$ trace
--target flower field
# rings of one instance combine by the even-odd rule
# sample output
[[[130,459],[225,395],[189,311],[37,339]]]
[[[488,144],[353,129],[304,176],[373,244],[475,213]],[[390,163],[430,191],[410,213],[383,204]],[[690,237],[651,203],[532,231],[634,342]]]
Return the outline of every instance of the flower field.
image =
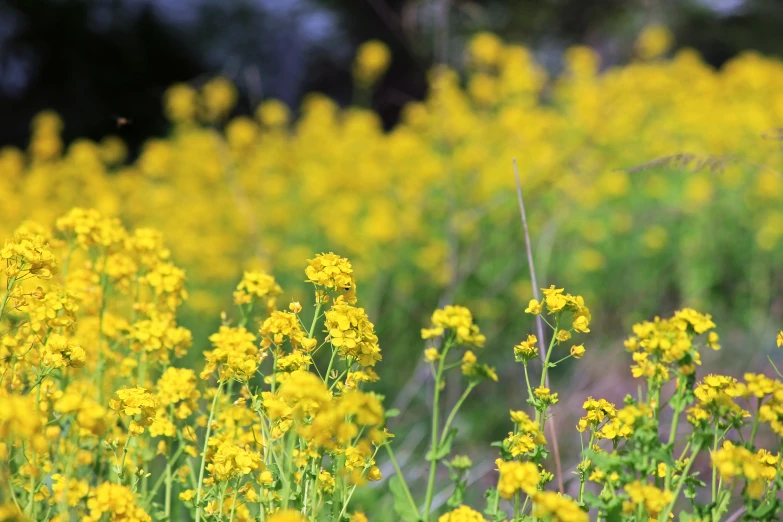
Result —
[[[172,127],[167,137],[149,139],[133,158],[119,136],[63,143],[61,117],[45,110],[33,120],[27,149],[0,148],[0,196],[4,208],[0,315],[0,521],[414,521],[779,520],[783,511],[783,381],[775,348],[783,345],[783,173],[783,62],[754,53],[739,55],[716,71],[691,50],[672,50],[669,32],[653,26],[639,36],[631,63],[603,69],[596,52],[583,46],[567,50],[562,73],[550,78],[528,50],[482,32],[469,41],[462,71],[441,66],[431,70],[428,98],[405,105],[400,123],[386,130],[376,114],[362,106],[393,58],[379,41],[362,45],[354,63],[357,105],[342,108],[324,95],[310,94],[296,115],[276,99],[264,101],[252,115],[236,115],[237,89],[225,79],[171,86],[161,102]],[[587,386],[568,382],[579,373],[593,376]]]

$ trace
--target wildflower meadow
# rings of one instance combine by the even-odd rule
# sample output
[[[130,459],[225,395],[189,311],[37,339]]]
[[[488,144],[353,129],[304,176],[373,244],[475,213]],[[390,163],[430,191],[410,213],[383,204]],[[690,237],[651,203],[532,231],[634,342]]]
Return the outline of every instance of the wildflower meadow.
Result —
[[[62,117],[44,109],[33,119],[27,148],[0,147],[0,236],[0,521],[115,522],[182,521],[262,522],[781,521],[783,476],[783,301],[783,61],[748,51],[713,69],[693,50],[676,48],[666,27],[650,25],[637,39],[631,62],[604,68],[596,51],[582,45],[566,50],[563,71],[552,78],[527,49],[482,31],[468,41],[462,68],[433,67],[426,99],[407,103],[397,124],[387,130],[366,103],[395,57],[379,40],[362,44],[353,64],[355,103],[344,107],[322,94],[309,94],[298,111],[270,98],[246,115],[235,111],[239,90],[224,77],[168,87],[161,101],[171,130],[131,155],[120,135],[64,142]]]

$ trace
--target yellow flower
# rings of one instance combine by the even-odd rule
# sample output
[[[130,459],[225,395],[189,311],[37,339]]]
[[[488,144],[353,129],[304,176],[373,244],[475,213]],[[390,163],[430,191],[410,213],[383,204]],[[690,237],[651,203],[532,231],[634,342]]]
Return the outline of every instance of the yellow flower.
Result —
[[[313,283],[317,289],[323,288],[328,292],[335,292],[343,297],[348,304],[352,304],[356,302],[356,285],[352,265],[347,259],[330,252],[329,254],[323,253],[308,261],[309,265],[306,268],[305,272],[308,278],[307,281]],[[324,300],[329,296],[323,295]],[[320,300],[321,294],[317,294]]]
[[[437,349],[435,348],[427,348],[424,352],[424,357],[425,361],[430,362],[434,362],[440,359],[440,355]]]
[[[486,520],[480,513],[467,506],[462,505],[457,508],[439,517],[437,522],[485,522]]]
[[[569,498],[554,492],[546,491],[534,493],[533,501],[533,517],[549,520],[552,522],[588,522],[589,518],[587,512],[583,511],[575,501]]]
[[[354,75],[358,82],[364,85],[370,85],[376,82],[379,77],[387,70],[391,60],[391,54],[387,46],[382,42],[378,40],[371,40],[364,43],[359,47],[354,64]]]
[[[83,522],[98,522],[106,519],[125,522],[151,522],[151,517],[137,503],[134,493],[125,486],[106,482],[91,490],[87,504],[88,513],[83,518]]]
[[[369,367],[373,366],[382,359],[378,338],[374,330],[374,325],[369,320],[363,308],[354,307],[346,302],[344,298],[341,296],[336,299],[331,307],[325,314],[325,327],[331,343],[338,351],[343,358],[351,358],[364,367]]]
[[[219,332],[209,336],[214,348],[210,351],[203,351],[207,363],[200,375],[202,379],[208,379],[214,371],[218,370],[218,377],[221,382],[227,382],[233,379],[245,381],[251,378],[259,367],[259,350],[255,343],[256,337],[243,327],[234,328],[227,326],[221,326]]]
[[[576,331],[584,333],[589,333],[590,331],[588,327],[589,325],[589,320],[586,316],[580,315],[573,320],[572,328]]]
[[[231,82],[224,78],[217,77],[210,80],[202,87],[201,97],[206,120],[212,122],[227,116],[236,103],[237,95],[236,89]]]
[[[298,510],[290,509],[279,511],[266,518],[267,522],[308,522],[308,519],[303,516]]]
[[[572,356],[576,359],[580,359],[585,353],[585,349],[583,344],[579,344],[581,345],[575,345],[571,347],[570,352]]]
[[[534,394],[543,404],[548,405],[553,405],[559,403],[558,393],[551,393],[550,389],[542,386],[534,389]]]
[[[466,346],[470,346],[483,347],[486,340],[485,336],[481,334],[478,326],[474,324],[472,314],[467,308],[460,306],[448,305],[442,309],[437,309],[431,317],[432,329],[422,329],[422,338],[428,338],[434,336],[435,332],[441,332],[448,330],[453,331],[455,343]]]
[[[527,339],[514,347],[514,351],[515,359],[519,362],[526,362],[539,356],[538,348],[537,344],[538,340],[535,335],[529,334]]]
[[[498,483],[498,492],[503,499],[511,499],[517,491],[522,491],[528,495],[532,495],[536,490],[540,478],[540,474],[537,466],[533,463],[527,462],[510,461],[506,462],[498,459],[496,462],[500,476]]]
[[[661,25],[653,25],[646,28],[640,35],[636,43],[636,48],[637,52],[641,58],[648,59],[656,58],[668,51],[671,46],[673,37],[669,29]]]
[[[656,517],[673,499],[673,493],[670,491],[665,491],[649,484],[644,484],[638,481],[633,482],[633,483],[626,485],[624,489],[629,496],[631,503],[636,506],[643,505],[645,509],[652,517]]]
[[[282,289],[276,282],[273,276],[261,271],[250,271],[244,273],[243,279],[238,285],[234,295],[234,301],[236,305],[249,304],[256,298],[261,299],[267,310],[271,312],[275,307],[276,298],[282,293]]]
[[[778,333],[776,340],[777,347],[782,347],[783,345],[783,330]]]
[[[501,60],[504,46],[502,41],[497,35],[487,32],[480,32],[471,39],[468,45],[468,51],[470,59],[476,64],[482,66],[493,66],[498,64]]]
[[[6,262],[5,274],[9,279],[14,278],[19,279],[29,274],[43,280],[50,279],[57,270],[57,261],[46,238],[40,235],[17,232],[11,240],[6,242],[0,253],[0,259]]]
[[[537,315],[541,313],[542,309],[542,304],[535,299],[531,299],[528,306],[525,310],[525,312],[530,314]]]
[[[114,398],[110,400],[109,404],[110,408],[120,415],[126,416],[131,418],[129,429],[130,434],[134,435],[144,433],[144,426],[150,426],[155,419],[158,402],[157,398],[143,387],[137,387],[133,388],[124,388],[115,392]]]

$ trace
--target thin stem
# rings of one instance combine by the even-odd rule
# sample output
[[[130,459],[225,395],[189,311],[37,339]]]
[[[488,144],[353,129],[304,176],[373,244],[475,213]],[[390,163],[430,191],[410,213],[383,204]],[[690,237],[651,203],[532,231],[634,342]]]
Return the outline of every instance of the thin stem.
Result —
[[[525,209],[519,172],[516,157],[512,161],[517,191],[517,195],[523,229],[524,233],[526,253],[534,298],[539,301],[539,287],[537,282],[530,238]],[[564,486],[562,469],[556,428],[554,422],[549,424],[549,429],[552,442],[556,469],[556,476],[560,493],[564,494]],[[544,336],[543,321],[541,314],[536,314],[537,329],[539,336],[539,354],[543,359],[544,353],[544,346],[545,340]],[[544,370],[545,380],[541,383],[549,388],[549,382],[546,364]]]
[[[440,392],[444,363],[451,345],[451,342],[446,342],[443,353],[438,362],[438,368],[434,379],[433,408],[431,432],[431,442],[430,449],[432,453],[432,457],[425,499],[425,506],[421,517],[428,521],[433,498],[435,481],[438,462],[434,455],[438,447],[439,408]]]
[[[755,414],[752,426],[752,429],[749,441],[750,445],[753,447],[759,423],[759,412],[762,402],[762,398],[758,398],[757,401],[756,413]]]
[[[117,475],[118,484],[122,485],[123,480],[124,476],[124,463],[128,452],[128,448],[132,435],[129,434],[127,437],[123,446],[121,458],[120,458],[117,469]]]
[[[233,522],[238,494],[239,482],[240,478],[237,478],[236,481],[233,493],[232,507],[231,508],[229,522]]]
[[[669,515],[674,506],[688,476],[689,471],[695,459],[701,448],[698,442],[693,448],[688,462],[683,469],[681,477],[675,490],[671,501],[659,515],[657,520],[669,520]]]
[[[14,285],[18,277],[14,276],[7,282],[6,289],[2,302],[0,302],[0,318],[2,318],[3,313],[7,303],[10,297],[10,292]]]
[[[322,306],[320,299],[319,299],[318,303],[317,303],[313,319],[309,330],[308,337],[309,338],[313,338],[315,326],[318,318],[319,318],[320,311]]]
[[[296,442],[297,437],[296,433],[289,430],[286,436],[288,437],[288,442],[285,456],[288,460],[288,480],[285,481],[283,493],[283,509],[287,509],[290,501],[291,479],[294,475],[293,452]]]
[[[406,497],[410,505],[414,512],[418,512],[418,507],[412,495],[403,475],[395,456],[388,441],[384,445],[386,449],[395,471],[399,479]]]
[[[523,363],[525,379],[529,396],[529,400],[530,398],[532,401],[533,396],[533,392],[530,383],[529,374],[528,376],[527,362]]]
[[[202,510],[201,502],[205,465],[212,423],[219,396],[223,386],[223,382],[219,382],[219,384],[213,399],[208,420],[199,472],[197,488],[196,513],[196,522],[200,522]]]
[[[449,430],[454,419],[459,409],[466,399],[470,393],[475,387],[478,384],[474,383],[470,383],[456,403],[452,409],[447,419],[442,432],[440,442],[441,446],[445,441],[448,435]]]
[[[580,476],[580,483],[578,497],[578,502],[582,503],[584,494],[585,482],[586,482],[585,477],[586,469]],[[592,448],[594,442],[595,434],[595,430],[591,430],[591,435],[589,443],[588,448]]]

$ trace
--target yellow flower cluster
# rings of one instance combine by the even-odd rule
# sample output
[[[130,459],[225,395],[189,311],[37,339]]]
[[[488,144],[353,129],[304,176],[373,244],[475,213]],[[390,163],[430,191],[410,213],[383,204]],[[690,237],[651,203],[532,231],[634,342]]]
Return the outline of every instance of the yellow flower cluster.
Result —
[[[486,522],[486,519],[478,512],[465,505],[460,505],[459,507],[439,517],[437,522]]]
[[[243,448],[231,443],[221,443],[210,457],[210,463],[206,466],[214,481],[219,482],[224,482],[247,475],[260,468],[262,464],[262,458],[259,453]]]
[[[129,433],[134,435],[143,434],[145,426],[151,425],[155,419],[156,410],[158,406],[158,401],[155,396],[142,387],[129,388],[121,389],[115,392],[115,396],[109,403],[109,407],[119,415],[128,416],[131,420],[129,427]]]
[[[537,344],[538,340],[536,336],[532,334],[529,334],[526,340],[513,347],[515,358],[518,362],[525,362],[539,357],[539,353]]]
[[[47,340],[43,350],[42,364],[50,368],[62,368],[68,366],[79,368],[85,365],[86,361],[86,353],[81,347],[74,344],[66,337],[59,334],[51,334]]]
[[[294,350],[300,349],[308,352],[315,349],[317,341],[313,338],[308,338],[301,325],[300,321],[295,313],[280,311],[275,311],[261,324],[260,333],[262,337],[262,346],[267,348],[273,344],[281,347],[287,338]]]
[[[549,520],[552,522],[589,522],[588,514],[573,500],[553,492],[545,491],[539,492],[533,497],[533,517]]]
[[[533,495],[536,491],[541,477],[538,468],[535,464],[530,462],[508,461],[503,461],[499,459],[496,462],[500,476],[498,483],[498,492],[501,497],[505,499],[511,499],[517,492],[521,491],[528,495]]]
[[[727,439],[720,449],[711,454],[712,464],[718,471],[723,480],[730,481],[738,477],[744,478],[747,484],[747,491],[749,496],[754,499],[759,499],[764,495],[767,485],[776,478],[779,468],[779,455],[773,455],[762,449],[756,454],[741,446],[736,445]]]
[[[381,350],[378,344],[378,338],[375,333],[373,323],[369,321],[364,309],[355,307],[347,303],[342,296],[335,300],[331,307],[325,314],[325,325],[330,343],[339,350],[340,355],[344,358],[349,358],[355,360],[363,367],[371,367],[381,360]]]
[[[383,43],[377,40],[371,40],[362,44],[358,49],[354,65],[354,76],[360,84],[366,86],[375,83],[378,79],[387,69],[391,60],[391,54],[387,46]]]
[[[261,361],[260,352],[256,342],[256,337],[243,327],[237,327],[221,326],[219,331],[209,337],[214,349],[203,352],[207,363],[200,375],[202,379],[208,379],[217,369],[220,382],[225,382],[236,379],[242,382],[246,381],[254,375]]]
[[[103,483],[90,492],[87,504],[88,513],[83,518],[83,522],[98,522],[104,520],[112,522],[148,522],[152,520],[149,514],[137,505],[137,499],[133,492],[126,486],[110,483]]]
[[[171,313],[159,313],[151,310],[148,318],[136,322],[129,326],[128,336],[131,341],[130,349],[136,352],[145,352],[151,359],[165,363],[170,363],[170,352],[177,357],[183,357],[192,343],[192,335],[190,330],[176,324],[174,317]]]
[[[635,405],[631,404],[622,408],[607,422],[595,433],[596,439],[606,439],[615,441],[620,438],[628,439],[633,435],[636,427],[637,421],[641,420],[649,420],[652,416],[652,412],[645,404]]]
[[[633,326],[634,335],[625,341],[625,348],[633,354],[635,364],[632,368],[633,377],[657,380],[663,382],[668,380],[672,368],[684,375],[694,374],[695,366],[701,364],[700,354],[694,342],[694,337],[708,332],[706,344],[714,350],[719,350],[718,335],[711,330],[715,327],[710,315],[701,314],[692,309],[684,309],[676,312],[670,319],[657,318],[653,321],[646,321]]]
[[[349,260],[341,257],[333,253],[323,253],[308,261],[309,264],[305,271],[308,278],[306,282],[310,282],[318,288],[323,288],[325,292],[334,292],[343,297],[347,303],[352,304],[356,302],[356,284],[352,266]],[[324,294],[321,300],[326,300],[328,296]]]
[[[589,309],[585,306],[583,297],[569,294],[565,294],[563,288],[557,288],[553,285],[549,288],[542,289],[545,297],[541,303],[534,299],[530,301],[526,312],[535,315],[540,314],[545,306],[548,314],[556,314],[567,310],[573,314],[573,318],[572,329],[578,332],[589,333],[589,324],[591,317]],[[570,336],[562,340],[568,340]]]
[[[53,273],[57,271],[57,261],[49,247],[47,239],[41,236],[27,233],[16,233],[11,241],[7,241],[0,252],[0,257],[6,262],[5,275],[9,278],[22,278],[29,274],[43,280],[51,278]]]
[[[523,411],[511,411],[511,419],[516,427],[515,432],[510,432],[507,438],[503,442],[503,447],[510,453],[512,457],[518,457],[531,452],[538,446],[546,446],[546,440],[538,425]]]
[[[585,431],[589,427],[594,429],[606,419],[610,421],[617,416],[617,410],[614,404],[609,402],[604,399],[595,399],[590,397],[584,402],[582,407],[586,410],[586,414],[580,419],[577,425],[577,429],[580,433]]]
[[[483,347],[486,340],[485,336],[481,334],[478,326],[474,324],[471,312],[466,307],[452,305],[448,305],[442,309],[439,309],[434,312],[431,318],[432,327],[421,330],[422,339],[429,339],[443,335],[448,330],[453,335],[455,344],[469,346]]]
[[[688,410],[688,420],[695,425],[706,424],[712,421],[723,420],[730,424],[750,416],[750,413],[738,405],[734,399],[740,395],[737,380],[731,377],[720,375],[708,375],[694,388],[694,394],[697,400],[697,404]]]
[[[654,518],[671,502],[674,497],[673,492],[662,490],[650,484],[635,481],[625,486],[625,490],[630,500],[624,506],[624,510],[628,513],[632,513],[636,506],[643,505],[645,510]]]
[[[236,305],[250,304],[255,298],[264,299],[263,303],[270,312],[275,309],[276,298],[282,293],[282,289],[277,283],[274,277],[264,272],[256,271],[249,271],[245,273],[234,294],[234,301]]]

